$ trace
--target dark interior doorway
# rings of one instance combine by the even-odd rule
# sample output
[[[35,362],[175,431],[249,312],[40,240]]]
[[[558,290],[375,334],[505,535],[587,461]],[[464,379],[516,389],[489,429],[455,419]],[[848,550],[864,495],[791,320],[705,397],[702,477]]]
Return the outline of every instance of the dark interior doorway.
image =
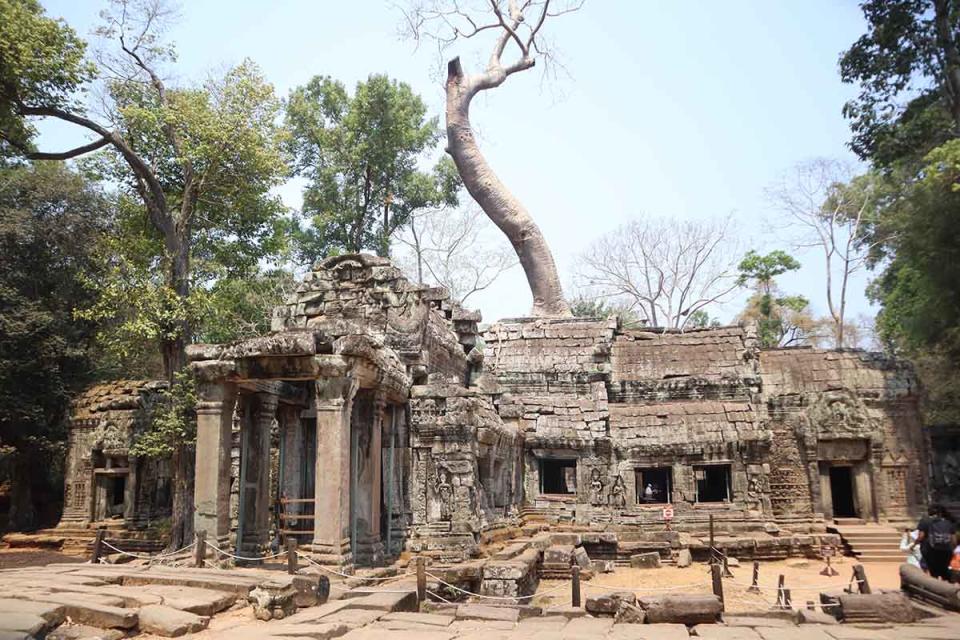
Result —
[[[662,467],[658,468],[642,468],[636,469],[636,480],[637,504],[665,504],[671,501],[672,476],[670,467]]]
[[[731,469],[729,465],[694,466],[694,472],[696,483],[696,502],[700,503],[715,502],[727,502],[732,500],[731,489]]]
[[[854,499],[853,491],[852,468],[847,466],[840,467],[831,467],[829,471],[831,495],[834,517],[857,517]]]
[[[576,460],[540,459],[540,494],[548,494],[567,495],[576,493]]]

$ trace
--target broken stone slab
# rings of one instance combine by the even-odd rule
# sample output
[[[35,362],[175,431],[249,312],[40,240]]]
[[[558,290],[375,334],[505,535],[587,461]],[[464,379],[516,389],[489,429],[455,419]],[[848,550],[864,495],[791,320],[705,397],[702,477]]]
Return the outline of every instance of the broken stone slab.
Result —
[[[561,565],[569,567],[574,550],[573,545],[552,545],[545,550],[543,560],[544,564],[550,564]]]
[[[384,612],[379,610],[361,609],[345,609],[327,616],[321,620],[325,623],[341,623],[346,625],[351,628],[361,627],[373,623],[383,616]]]
[[[151,594],[161,598],[161,604],[202,616],[211,616],[228,608],[236,602],[238,597],[236,593],[192,587],[185,587],[166,585],[149,585],[140,587],[123,587],[123,590]]]
[[[520,619],[520,613],[518,609],[510,607],[503,607],[475,604],[462,604],[457,607],[456,616],[456,620],[474,620],[497,621],[515,623]]]
[[[592,565],[591,560],[586,550],[582,547],[575,547],[573,552],[574,562],[583,570],[592,570]]]
[[[906,596],[898,592],[885,592],[872,594],[846,594],[838,596],[842,619],[847,620],[867,619],[871,621],[880,621],[900,623],[911,623],[916,621],[917,613]]]
[[[806,609],[801,609],[798,613],[798,619],[800,624],[838,625],[839,621],[834,617],[822,611]]]
[[[195,633],[206,628],[209,618],[163,605],[148,605],[139,609],[139,627],[141,631],[165,637],[177,637],[189,633]]]
[[[603,638],[614,626],[614,620],[611,618],[596,618],[585,617],[572,619],[561,632],[563,638]],[[630,625],[631,630],[641,628],[637,625]]]
[[[33,614],[41,617],[53,626],[59,625],[63,623],[65,615],[65,607],[59,604],[46,602],[37,602],[26,600],[7,598],[0,598],[0,617],[12,612],[27,613]]]
[[[677,556],[676,565],[679,568],[685,568],[691,566],[692,562],[692,556],[689,548],[683,548],[685,549],[680,549]]]
[[[618,591],[587,598],[585,602],[585,608],[588,613],[600,616],[613,616],[617,614],[620,609],[622,604],[635,605],[637,601],[636,593],[627,591]]]
[[[120,640],[126,636],[123,632],[115,629],[104,629],[85,625],[65,624],[47,634],[46,640]]]
[[[284,620],[284,624],[296,624],[316,622],[334,614],[344,609],[349,604],[349,600],[339,600],[330,602],[298,612]]]
[[[795,623],[793,619],[769,616],[733,615],[724,614],[722,617],[725,625],[732,627],[794,627]],[[793,615],[791,611],[790,615]]]
[[[347,599],[345,609],[364,609],[390,613],[403,611],[408,612],[418,611],[417,593],[412,590],[402,590],[400,591],[384,591],[372,592],[363,596]]]
[[[615,616],[616,624],[643,624],[645,621],[645,612],[639,607],[633,604],[622,602]]]
[[[585,609],[581,607],[567,606],[561,606],[545,610],[543,614],[545,616],[552,616],[563,617],[568,619],[584,617],[588,615]]]
[[[691,625],[712,623],[719,620],[722,610],[722,605],[718,597],[713,595],[673,595],[658,597],[643,597],[639,599],[639,605],[645,610],[647,623],[677,623]]]
[[[630,566],[633,568],[660,568],[661,564],[660,554],[657,552],[649,552],[632,555],[630,558]]]
[[[36,601],[64,605],[64,615],[68,616],[72,621],[97,627],[130,629],[136,626],[138,618],[136,611],[100,603],[89,596],[60,593],[56,594],[47,594],[25,598]]]
[[[389,640],[450,640],[454,637],[455,633],[450,631],[440,630],[433,630],[393,631],[387,632],[383,629],[369,628],[356,629],[343,636],[344,640],[384,640],[384,636],[388,634]]]
[[[424,625],[443,627],[449,626],[454,621],[455,613],[444,614],[439,613],[401,612],[394,612],[384,616],[379,620],[384,621],[396,621],[413,622]]]
[[[24,633],[31,637],[39,636],[52,625],[41,616],[31,613],[21,612],[5,611],[0,614],[0,630],[11,632],[15,632]]]

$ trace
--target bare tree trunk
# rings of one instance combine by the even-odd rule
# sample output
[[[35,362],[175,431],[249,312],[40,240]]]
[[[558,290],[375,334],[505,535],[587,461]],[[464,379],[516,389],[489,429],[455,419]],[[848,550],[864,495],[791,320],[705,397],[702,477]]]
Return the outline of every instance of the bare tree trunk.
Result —
[[[448,75],[446,87],[446,104],[447,148],[469,193],[488,216],[509,239],[524,270],[533,298],[532,316],[570,316],[571,312],[564,298],[553,256],[546,241],[538,227],[524,207],[498,178],[487,163],[476,142],[469,119],[470,103],[478,88],[471,85],[461,68],[459,57],[448,63]]]

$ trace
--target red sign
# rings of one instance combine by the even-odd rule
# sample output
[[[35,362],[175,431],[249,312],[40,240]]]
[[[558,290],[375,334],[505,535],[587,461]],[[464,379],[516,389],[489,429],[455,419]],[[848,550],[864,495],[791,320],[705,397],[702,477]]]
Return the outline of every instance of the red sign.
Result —
[[[672,520],[674,516],[674,512],[673,507],[670,506],[663,508],[662,513],[664,520]]]

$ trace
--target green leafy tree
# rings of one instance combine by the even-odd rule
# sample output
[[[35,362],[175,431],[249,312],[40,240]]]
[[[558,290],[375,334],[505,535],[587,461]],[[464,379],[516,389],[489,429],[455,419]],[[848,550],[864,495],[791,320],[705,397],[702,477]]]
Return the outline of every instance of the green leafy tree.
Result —
[[[37,505],[52,503],[62,489],[57,472],[61,469],[70,396],[95,377],[95,324],[73,317],[73,307],[82,303],[88,295],[84,282],[101,274],[93,249],[110,227],[111,213],[108,201],[83,178],[56,162],[0,168],[0,449],[13,486],[9,525],[15,529],[31,529],[40,523]]]
[[[108,320],[127,338],[155,341],[162,355],[165,376],[171,383],[185,364],[185,347],[194,337],[196,324],[210,298],[209,287],[220,278],[241,276],[254,270],[259,261],[275,252],[283,225],[279,200],[269,192],[286,174],[278,122],[280,104],[254,64],[246,62],[199,86],[169,86],[162,78],[164,66],[173,60],[173,48],[162,40],[163,30],[172,13],[161,0],[141,2],[115,0],[104,13],[100,35],[116,44],[116,52],[104,52],[98,70],[105,87],[107,117],[103,123],[95,119],[76,98],[90,76],[90,66],[83,61],[83,44],[66,25],[47,17],[35,2],[0,3],[0,25],[24,20],[16,34],[42,49],[37,54],[28,47],[14,47],[10,57],[0,55],[0,76],[3,80],[3,136],[8,145],[32,160],[75,158],[102,149],[86,168],[115,187],[121,228],[99,300],[83,314],[87,319]],[[192,453],[186,440],[174,449],[174,516],[171,544],[178,547],[192,536]],[[30,117],[46,117],[73,124],[95,135],[95,141],[64,152],[50,153],[35,151]]]
[[[608,301],[598,297],[582,294],[571,299],[570,306],[573,317],[595,318],[604,319],[616,317],[624,328],[634,329],[646,326],[646,322],[633,310],[626,304]]]
[[[859,95],[844,105],[844,114],[850,121],[853,133],[852,148],[862,158],[884,167],[906,161],[917,162],[933,148],[960,134],[960,49],[957,44],[960,33],[960,5],[954,0],[868,0],[860,4],[869,29],[840,58],[840,69],[842,80],[859,85]]]
[[[455,205],[460,181],[450,160],[441,161],[430,173],[419,168],[429,153],[436,150],[440,135],[437,118],[428,118],[426,106],[408,85],[381,75],[372,75],[364,82],[360,82],[351,97],[341,82],[320,75],[292,91],[286,106],[286,123],[290,131],[289,147],[295,159],[295,171],[309,181],[304,193],[303,213],[310,218],[311,224],[300,236],[299,249],[302,260],[312,263],[326,256],[344,252],[376,251],[380,255],[388,256],[391,236],[418,211],[445,205]]]
[[[754,322],[757,327],[758,338],[761,347],[789,346],[801,343],[815,323],[809,313],[809,301],[802,296],[789,296],[779,295],[774,278],[784,273],[799,269],[801,265],[797,260],[782,250],[775,250],[763,256],[751,249],[739,264],[740,275],[738,281],[741,286],[752,286],[755,290],[740,316],[740,320]]]

